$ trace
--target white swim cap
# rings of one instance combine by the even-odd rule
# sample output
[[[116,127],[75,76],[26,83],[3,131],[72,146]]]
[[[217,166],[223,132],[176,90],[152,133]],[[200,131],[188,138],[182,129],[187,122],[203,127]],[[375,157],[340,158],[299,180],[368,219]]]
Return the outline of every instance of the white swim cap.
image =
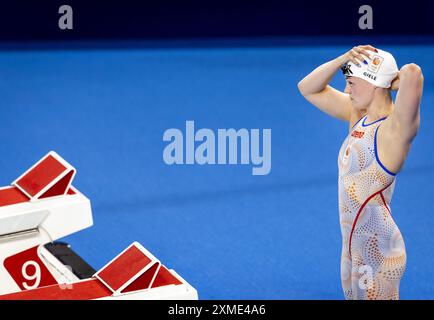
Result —
[[[371,55],[372,59],[368,59],[367,64],[362,61],[360,67],[355,64],[351,61],[347,63],[341,68],[345,76],[351,76],[360,78],[369,82],[377,87],[388,88],[390,87],[392,82],[397,75],[399,71],[397,64],[394,57],[388,52],[378,49],[378,52],[369,51]]]

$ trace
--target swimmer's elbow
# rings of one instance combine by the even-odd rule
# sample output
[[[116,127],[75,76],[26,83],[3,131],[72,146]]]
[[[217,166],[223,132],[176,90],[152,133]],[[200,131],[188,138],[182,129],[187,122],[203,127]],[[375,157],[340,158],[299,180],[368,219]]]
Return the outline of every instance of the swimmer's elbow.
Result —
[[[416,82],[418,85],[422,86],[424,81],[424,77],[422,71],[422,69],[418,65],[414,63],[410,63],[403,66],[400,71],[400,76],[402,80],[403,81],[407,80],[408,81]]]
[[[421,75],[422,73],[421,67],[414,63],[410,63],[405,65],[401,68],[401,71],[405,74],[410,74]]]
[[[297,87],[300,93],[304,96],[305,96],[303,82],[303,80],[302,80],[298,82]]]
[[[299,81],[297,86],[299,91],[302,96],[306,98],[306,97],[312,93],[308,90],[307,85],[304,81],[304,78],[303,80]]]

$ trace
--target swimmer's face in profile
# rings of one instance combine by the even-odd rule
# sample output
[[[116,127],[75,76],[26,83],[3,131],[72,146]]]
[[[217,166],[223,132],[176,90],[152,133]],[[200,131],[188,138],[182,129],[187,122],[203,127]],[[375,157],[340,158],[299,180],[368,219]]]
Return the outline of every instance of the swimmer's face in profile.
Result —
[[[374,95],[376,87],[372,84],[360,78],[351,76],[346,76],[346,85],[345,92],[349,94],[350,96],[353,107],[359,110],[363,110],[367,108],[374,98]]]

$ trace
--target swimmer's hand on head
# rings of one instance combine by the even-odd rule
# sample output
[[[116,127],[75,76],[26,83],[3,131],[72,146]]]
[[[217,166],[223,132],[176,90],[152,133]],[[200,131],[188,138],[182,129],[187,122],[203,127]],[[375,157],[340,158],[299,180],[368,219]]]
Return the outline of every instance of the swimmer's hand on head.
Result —
[[[298,88],[301,94],[312,104],[322,111],[334,117],[351,123],[357,121],[361,116],[355,112],[352,112],[352,103],[349,94],[343,92],[336,89],[329,85],[329,83],[335,74],[347,63],[351,61],[356,64],[360,64],[365,62],[370,63],[367,59],[371,59],[372,54],[378,50],[371,45],[360,45],[354,47],[340,56],[319,66],[298,83]]]
[[[372,59],[372,55],[368,51],[378,52],[377,49],[370,45],[360,45],[354,47],[339,57],[338,59],[340,59],[342,64],[343,65],[350,61],[354,63],[359,66],[363,63],[368,63],[370,62],[366,59]]]

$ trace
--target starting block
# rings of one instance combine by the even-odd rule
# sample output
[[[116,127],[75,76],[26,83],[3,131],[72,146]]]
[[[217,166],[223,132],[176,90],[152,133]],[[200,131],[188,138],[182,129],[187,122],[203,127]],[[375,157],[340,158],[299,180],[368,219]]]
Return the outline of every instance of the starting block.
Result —
[[[97,272],[72,250],[68,244],[56,240],[89,227],[93,225],[92,213],[90,201],[71,184],[77,170],[54,152],[50,152],[13,182],[11,186],[0,188],[0,263],[4,266],[0,270],[0,300],[20,299],[59,299],[63,300],[72,299],[84,300],[93,299],[194,299],[198,299],[197,291],[172,269],[166,268],[156,257],[137,242],[133,243]]]

